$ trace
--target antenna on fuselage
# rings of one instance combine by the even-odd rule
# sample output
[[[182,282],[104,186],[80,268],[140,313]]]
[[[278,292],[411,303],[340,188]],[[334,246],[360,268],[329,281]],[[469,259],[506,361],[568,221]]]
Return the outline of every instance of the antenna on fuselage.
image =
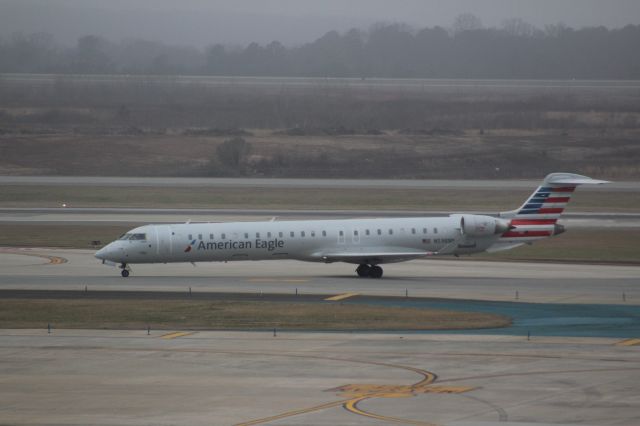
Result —
[[[277,216],[275,216],[271,218],[270,222],[275,222],[277,220]]]

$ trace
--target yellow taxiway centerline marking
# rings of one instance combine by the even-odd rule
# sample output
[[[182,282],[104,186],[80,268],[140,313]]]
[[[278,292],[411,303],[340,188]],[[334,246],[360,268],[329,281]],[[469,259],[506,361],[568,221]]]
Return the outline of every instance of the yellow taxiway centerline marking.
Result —
[[[332,297],[326,298],[325,301],[338,301],[346,299],[352,297],[356,296],[360,293],[346,293],[338,295]]]
[[[274,421],[302,414],[310,413],[316,411],[318,411],[342,405],[346,403],[346,401],[342,400],[340,401],[336,401],[308,408],[301,409],[295,410],[265,418],[255,420],[247,422],[236,424],[236,426],[251,426]]]
[[[160,336],[163,339],[173,339],[190,335],[194,334],[194,332],[173,332],[175,333],[171,333]]]
[[[435,426],[434,424],[425,422],[399,418],[384,416],[364,411],[358,408],[357,404],[362,401],[371,398],[370,396],[365,396],[350,400],[343,405],[346,410],[355,414],[371,418],[388,422],[396,423],[417,425],[426,426]],[[375,395],[371,397],[376,397]]]
[[[633,346],[640,345],[640,339],[638,338],[630,338],[632,339],[627,339],[616,343],[615,345],[618,346]]]
[[[49,264],[57,265],[66,263],[69,261],[65,258],[57,256],[53,256],[36,253],[31,252],[27,252],[20,250],[1,250],[0,252],[18,255],[22,255],[36,257],[44,258],[49,260]]]
[[[394,386],[373,386],[369,388],[365,385],[346,385],[348,386],[327,390],[332,391],[343,392],[343,396],[347,396],[350,399],[330,402],[316,406],[287,412],[264,418],[236,424],[236,426],[251,426],[279,420],[290,417],[322,410],[335,407],[340,405],[348,411],[352,413],[393,423],[398,423],[428,426],[434,426],[433,424],[414,420],[388,417],[364,411],[357,407],[358,403],[364,400],[372,398],[393,398],[413,396],[418,389],[423,389],[421,393],[427,393],[423,390],[436,380],[436,375],[428,371],[413,367],[404,366],[370,361],[366,361],[362,363],[412,371],[422,376],[422,380],[412,385],[398,387],[410,390],[397,394],[375,393],[387,391]],[[458,389],[462,392],[473,388],[453,387],[446,387],[450,391]],[[349,392],[356,389],[360,390],[364,393],[349,394]],[[334,358],[321,358],[339,361],[342,359]],[[440,387],[438,393],[442,393],[445,387]],[[341,360],[349,362],[359,362],[350,360]]]

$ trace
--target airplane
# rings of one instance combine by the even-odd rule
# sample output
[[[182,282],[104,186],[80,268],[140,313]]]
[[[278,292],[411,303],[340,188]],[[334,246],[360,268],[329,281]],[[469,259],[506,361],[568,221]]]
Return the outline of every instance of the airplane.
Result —
[[[508,250],[534,241],[563,233],[566,229],[557,222],[577,186],[605,184],[609,182],[571,173],[551,173],[519,209],[499,213],[495,216],[472,214],[452,214],[447,217],[421,217],[364,219],[199,223],[146,225],[131,230],[95,253],[95,257],[110,265],[119,265],[122,277],[129,277],[131,264],[169,263],[180,262],[249,261],[285,259],[325,263],[344,262],[358,265],[355,271],[359,277],[381,278],[383,274],[382,264],[393,263],[434,256],[461,255]]]

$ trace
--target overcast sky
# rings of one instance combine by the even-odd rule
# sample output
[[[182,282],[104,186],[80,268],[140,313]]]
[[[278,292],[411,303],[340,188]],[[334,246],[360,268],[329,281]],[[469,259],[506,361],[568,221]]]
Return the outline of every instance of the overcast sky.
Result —
[[[74,44],[80,35],[94,34],[117,40],[124,38],[141,38],[161,41],[172,44],[192,45],[200,47],[214,43],[243,45],[255,41],[264,44],[276,39],[287,45],[295,45],[314,40],[331,29],[342,31],[355,27],[365,29],[375,22],[404,22],[418,28],[437,25],[449,27],[458,14],[468,12],[478,15],[486,26],[498,26],[506,18],[519,17],[540,27],[561,22],[573,27],[594,26],[621,27],[628,24],[640,24],[640,0],[308,0],[0,0],[0,36],[5,37],[14,32],[47,32],[53,34],[61,43]]]

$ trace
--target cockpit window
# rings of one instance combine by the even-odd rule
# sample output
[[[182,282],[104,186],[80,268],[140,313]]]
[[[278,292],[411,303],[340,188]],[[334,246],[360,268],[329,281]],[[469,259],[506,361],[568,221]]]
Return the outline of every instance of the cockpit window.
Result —
[[[119,238],[119,240],[146,240],[146,234],[142,233],[126,233]]]

